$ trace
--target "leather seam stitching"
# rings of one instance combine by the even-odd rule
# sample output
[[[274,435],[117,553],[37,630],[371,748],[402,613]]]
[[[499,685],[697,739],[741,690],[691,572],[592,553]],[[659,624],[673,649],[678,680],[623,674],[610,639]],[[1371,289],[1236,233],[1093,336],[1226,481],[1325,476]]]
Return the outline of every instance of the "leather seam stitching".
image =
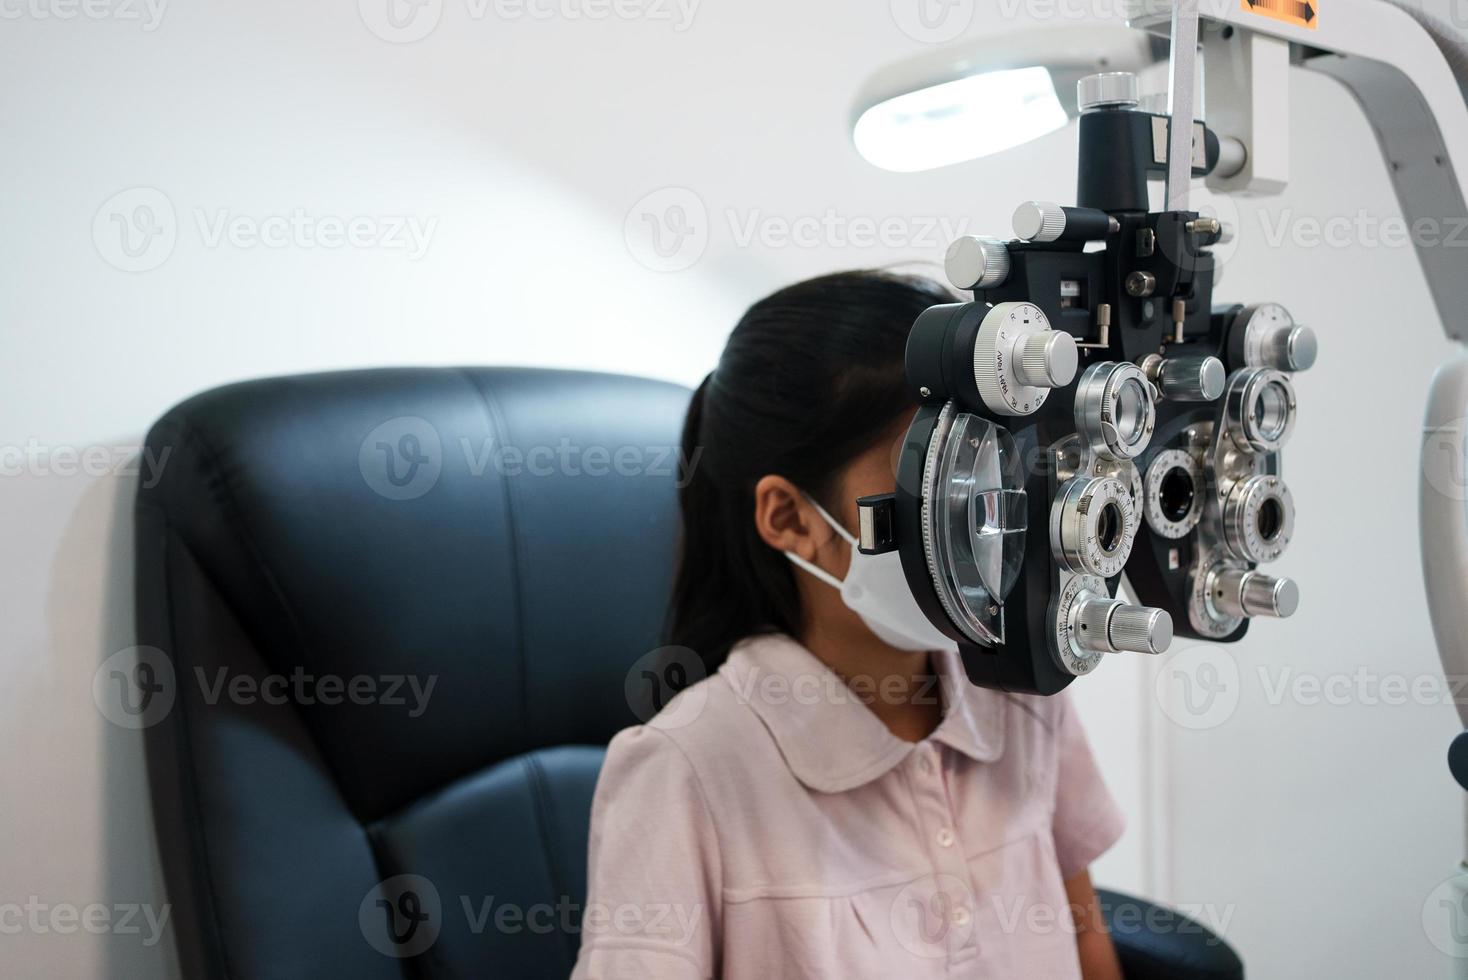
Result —
[[[566,896],[565,876],[559,866],[551,837],[550,828],[553,823],[544,773],[539,759],[528,754],[523,760],[537,815],[537,828],[545,854],[554,892],[558,900]],[[568,933],[563,933],[563,938],[569,947],[572,939]],[[568,952],[574,961],[575,949],[568,948]]]
[[[500,480],[504,493],[504,508],[508,531],[510,558],[513,570],[511,579],[514,596],[516,623],[517,708],[520,715],[520,731],[528,733],[528,673],[526,661],[526,622],[522,576],[522,545],[519,525],[516,517],[515,484],[501,471]],[[509,445],[509,426],[497,401],[468,368],[458,368],[459,372],[479,396],[484,407],[489,423],[501,445]]]

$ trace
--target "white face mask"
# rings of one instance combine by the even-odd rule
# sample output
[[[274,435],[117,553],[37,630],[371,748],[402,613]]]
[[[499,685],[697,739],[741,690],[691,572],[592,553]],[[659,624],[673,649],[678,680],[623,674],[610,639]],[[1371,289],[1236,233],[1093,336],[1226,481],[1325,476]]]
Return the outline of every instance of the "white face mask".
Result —
[[[789,551],[784,553],[791,562],[839,591],[843,600],[878,638],[896,648],[913,651],[957,650],[957,643],[937,629],[919,607],[908,586],[901,564],[900,556],[896,551],[875,555],[862,554],[857,539],[813,500],[806,497],[821,515],[851,546],[850,563],[844,580],[839,580],[822,569]]]

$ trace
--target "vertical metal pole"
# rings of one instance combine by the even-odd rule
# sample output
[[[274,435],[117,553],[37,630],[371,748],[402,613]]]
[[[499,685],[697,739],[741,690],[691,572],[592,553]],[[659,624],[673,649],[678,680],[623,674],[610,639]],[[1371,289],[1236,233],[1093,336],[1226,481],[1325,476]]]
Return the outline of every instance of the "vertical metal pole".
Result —
[[[1164,211],[1188,211],[1189,190],[1192,177],[1194,100],[1197,71],[1197,51],[1199,31],[1198,0],[1174,0],[1171,25],[1170,80],[1169,114],[1171,118],[1168,149],[1168,163]]]

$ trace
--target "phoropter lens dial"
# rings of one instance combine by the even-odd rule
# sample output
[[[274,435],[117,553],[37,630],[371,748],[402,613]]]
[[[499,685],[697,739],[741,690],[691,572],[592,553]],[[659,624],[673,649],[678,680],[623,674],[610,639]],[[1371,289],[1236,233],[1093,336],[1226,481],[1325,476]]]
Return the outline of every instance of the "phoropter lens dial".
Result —
[[[1077,429],[1096,454],[1107,460],[1131,460],[1142,454],[1150,441],[1156,423],[1156,391],[1141,367],[1125,362],[1103,362],[1088,368],[1082,375],[1077,389],[1074,412]]]
[[[1073,380],[1078,364],[1078,352],[1075,340],[1068,332],[1052,330],[1048,319],[1040,308],[1031,303],[1009,302],[996,305],[986,315],[978,331],[974,346],[973,365],[976,386],[985,405],[995,413],[1008,416],[1028,416],[1042,407],[1050,389],[1065,386]]]
[[[1224,423],[1227,435],[1236,447],[1246,453],[1269,453],[1279,450],[1288,439],[1294,427],[1297,407],[1295,390],[1289,376],[1275,369],[1259,367],[1236,370],[1230,377],[1225,395]]]
[[[1185,537],[1199,524],[1204,512],[1206,499],[1203,467],[1195,457],[1182,449],[1167,449],[1155,454],[1147,469],[1145,479],[1145,514],[1147,522],[1153,532],[1165,538],[1175,540]]]
[[[1277,476],[1257,475],[1240,481],[1230,491],[1223,505],[1224,544],[1229,553],[1240,560],[1255,562],[1273,561],[1283,554],[1293,534],[1295,519],[1295,507],[1288,487]]]
[[[1073,572],[1107,578],[1120,573],[1130,553],[1136,530],[1136,517],[1129,488],[1115,477],[1075,477],[1061,487],[1051,511],[1051,534],[1052,550],[1058,562]]]

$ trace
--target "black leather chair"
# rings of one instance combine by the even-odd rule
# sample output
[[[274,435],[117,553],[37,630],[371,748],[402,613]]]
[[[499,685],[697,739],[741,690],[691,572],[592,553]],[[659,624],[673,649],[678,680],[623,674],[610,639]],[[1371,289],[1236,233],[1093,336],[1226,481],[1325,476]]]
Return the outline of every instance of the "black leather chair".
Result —
[[[657,647],[675,539],[675,455],[687,391],[671,384],[598,374],[512,369],[391,369],[272,379],[219,388],[179,404],[152,428],[147,448],[165,461],[159,482],[142,487],[137,504],[137,603],[139,644],[163,651],[152,667],[173,673],[172,703],[146,732],[153,807],[182,969],[189,978],[560,978],[574,963],[591,797],[606,740],[634,719],[624,688],[630,665]],[[1118,933],[1130,978],[1242,976],[1236,956],[1205,932],[1134,929]]]

